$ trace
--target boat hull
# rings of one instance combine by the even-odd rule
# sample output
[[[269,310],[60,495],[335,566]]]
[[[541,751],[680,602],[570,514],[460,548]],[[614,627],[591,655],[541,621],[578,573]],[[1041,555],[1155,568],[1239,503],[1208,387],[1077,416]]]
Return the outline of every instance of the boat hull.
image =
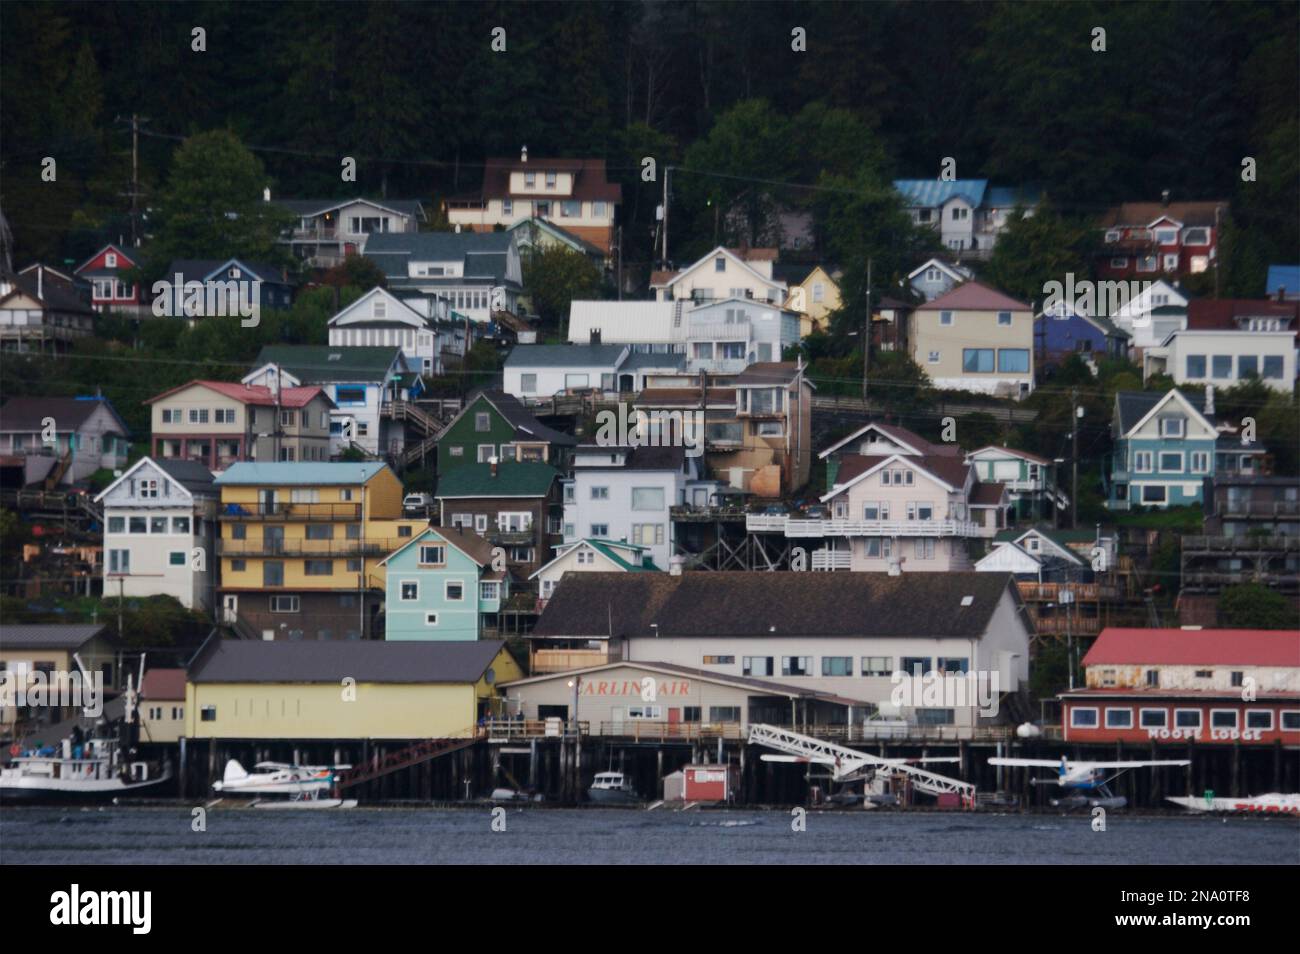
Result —
[[[136,783],[123,783],[119,780],[113,779],[85,783],[66,780],[37,778],[7,779],[0,782],[0,802],[19,804],[86,803],[112,802],[117,797],[142,795],[157,789],[170,781],[170,775],[165,775],[154,780]]]
[[[593,803],[607,805],[640,805],[643,801],[636,793],[615,789],[588,789],[588,797]]]

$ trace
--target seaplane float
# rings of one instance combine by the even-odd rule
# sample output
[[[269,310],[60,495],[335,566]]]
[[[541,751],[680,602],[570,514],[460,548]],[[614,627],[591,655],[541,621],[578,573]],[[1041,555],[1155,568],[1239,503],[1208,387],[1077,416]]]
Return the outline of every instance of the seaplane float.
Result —
[[[1126,797],[1114,795],[1109,786],[1116,778],[1133,769],[1151,767],[1191,765],[1189,760],[1149,760],[1096,762],[1071,760],[1062,755],[1060,761],[1003,757],[989,758],[989,765],[1010,767],[1053,768],[1058,771],[1055,777],[1031,779],[1031,784],[1055,785],[1070,793],[1058,799],[1051,799],[1051,806],[1069,810],[1084,808],[1124,808],[1127,804]]]
[[[262,809],[317,809],[354,808],[358,800],[322,797],[334,787],[338,772],[348,769],[348,765],[310,766],[267,761],[256,763],[252,773],[248,772],[238,760],[231,759],[226,763],[222,780],[213,783],[213,790],[223,795],[255,796],[250,807]]]

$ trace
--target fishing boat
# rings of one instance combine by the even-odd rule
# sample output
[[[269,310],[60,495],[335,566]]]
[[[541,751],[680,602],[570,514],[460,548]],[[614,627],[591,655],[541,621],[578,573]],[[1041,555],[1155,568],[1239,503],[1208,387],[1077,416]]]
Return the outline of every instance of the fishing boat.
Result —
[[[1300,816],[1300,794],[1270,793],[1252,797],[1230,798],[1214,797],[1212,792],[1207,792],[1204,796],[1168,797],[1168,800],[1194,812],[1219,812],[1249,814],[1283,814]]]
[[[625,805],[638,804],[643,801],[630,782],[622,772],[608,771],[595,774],[592,786],[588,790],[588,796],[594,803],[610,805]]]

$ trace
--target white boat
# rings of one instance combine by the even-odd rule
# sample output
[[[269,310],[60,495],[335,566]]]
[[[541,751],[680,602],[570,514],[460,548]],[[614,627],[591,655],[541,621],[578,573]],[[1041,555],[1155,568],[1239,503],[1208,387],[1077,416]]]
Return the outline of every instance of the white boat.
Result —
[[[110,800],[119,796],[147,794],[172,778],[170,764],[131,758],[122,739],[112,734],[113,726],[104,725],[92,737],[84,741],[70,737],[63,740],[60,746],[27,751],[13,758],[9,765],[0,770],[0,799],[19,802],[86,801]]]
[[[252,773],[247,772],[238,760],[231,759],[226,763],[222,780],[213,783],[213,791],[227,795],[251,795],[255,796],[278,795],[301,801],[314,800],[334,786],[337,772],[351,766],[307,766],[273,762],[261,762],[256,764]]]
[[[1170,801],[1194,812],[1221,812],[1251,814],[1277,814],[1300,815],[1300,794],[1290,794],[1270,793],[1253,797],[1229,798],[1214,797],[1209,793],[1205,796],[1167,797]]]
[[[608,771],[610,772],[597,773],[594,777],[592,786],[588,790],[588,796],[594,802],[601,804],[628,805],[641,803],[643,800],[635,790],[630,781],[620,772]]]

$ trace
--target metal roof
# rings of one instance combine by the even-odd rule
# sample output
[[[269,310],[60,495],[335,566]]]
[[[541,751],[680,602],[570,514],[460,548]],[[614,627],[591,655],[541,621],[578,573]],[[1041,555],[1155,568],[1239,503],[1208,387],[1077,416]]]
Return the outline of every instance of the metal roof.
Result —
[[[192,683],[339,683],[346,677],[361,683],[473,684],[480,679],[506,644],[500,640],[392,642],[386,641],[297,641],[220,640],[203,652],[190,669],[189,678]]]
[[[0,625],[0,648],[5,650],[18,649],[77,650],[87,642],[107,629],[106,624],[75,624],[55,623],[23,624]]]
[[[388,469],[387,464],[376,462],[237,462],[215,479],[215,483],[224,486],[290,486],[360,485],[367,482],[382,470]]]

